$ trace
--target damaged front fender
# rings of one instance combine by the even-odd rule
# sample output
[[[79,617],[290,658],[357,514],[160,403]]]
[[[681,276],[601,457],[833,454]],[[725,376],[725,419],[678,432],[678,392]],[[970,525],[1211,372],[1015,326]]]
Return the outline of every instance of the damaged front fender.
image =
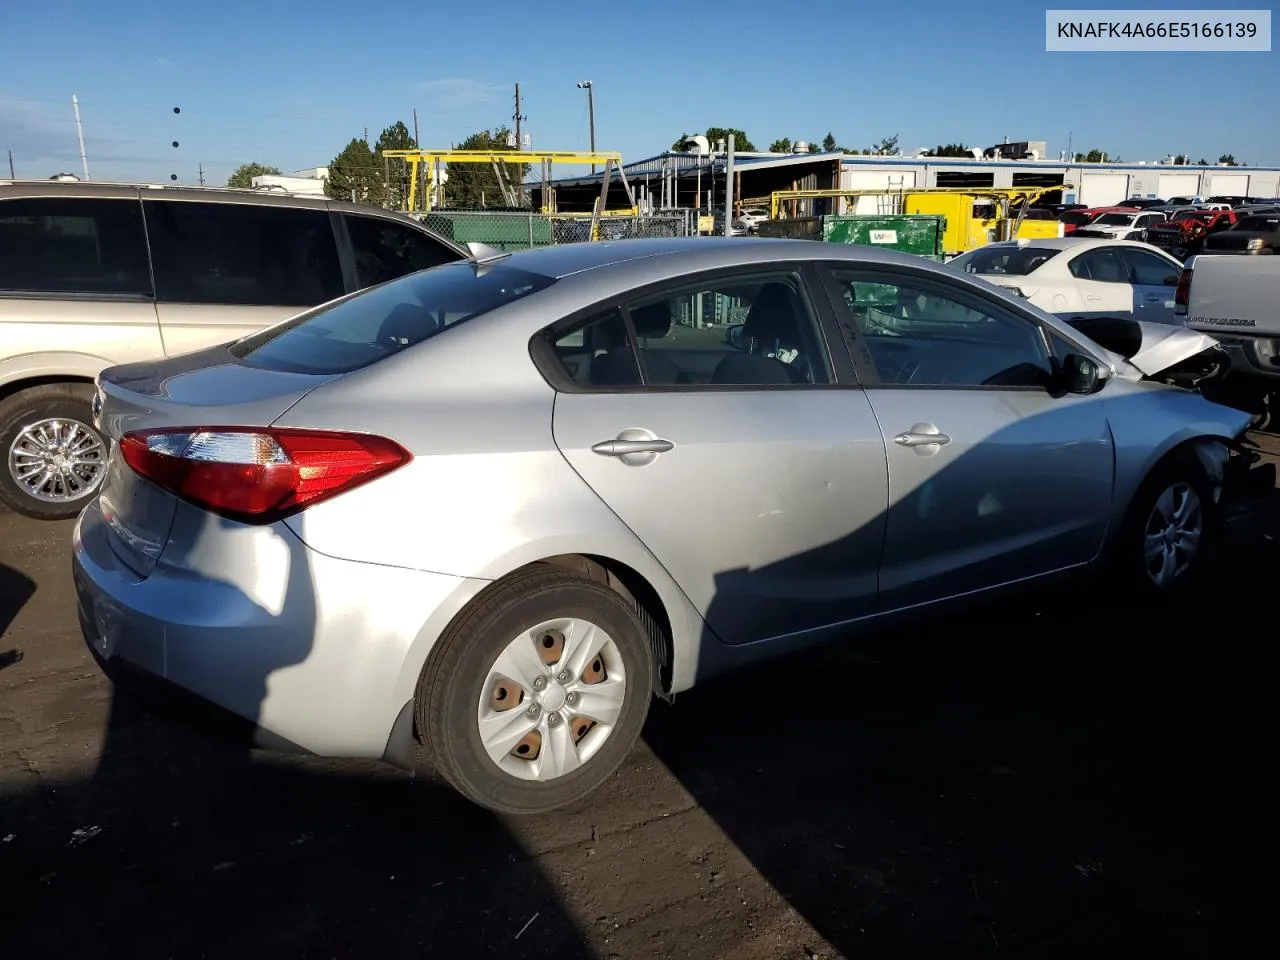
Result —
[[[1188,388],[1194,388],[1226,376],[1230,366],[1229,357],[1224,348],[1211,336],[1176,325],[1119,318],[1089,317],[1067,321],[1071,327],[1094,342],[1112,363],[1114,376],[1134,381],[1148,379]]]

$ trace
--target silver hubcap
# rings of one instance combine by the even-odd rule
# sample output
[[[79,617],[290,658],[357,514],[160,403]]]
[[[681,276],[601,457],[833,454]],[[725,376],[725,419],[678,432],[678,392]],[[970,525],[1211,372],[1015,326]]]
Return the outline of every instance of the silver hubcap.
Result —
[[[1147,523],[1144,542],[1144,560],[1148,575],[1158,587],[1168,586],[1188,569],[1198,553],[1202,538],[1204,513],[1200,498],[1192,485],[1184,481],[1169,486],[1157,500]]]
[[[504,772],[524,780],[547,781],[572,773],[598,752],[620,719],[626,692],[626,672],[615,642],[601,627],[576,617],[543,622],[514,638],[493,663],[479,697],[477,716],[479,737],[489,758]]]
[[[75,501],[93,492],[102,481],[107,459],[105,445],[97,432],[83,423],[72,419],[50,418],[30,424],[17,435],[8,452],[8,467],[11,476],[21,489],[34,499],[45,502],[60,503]]]

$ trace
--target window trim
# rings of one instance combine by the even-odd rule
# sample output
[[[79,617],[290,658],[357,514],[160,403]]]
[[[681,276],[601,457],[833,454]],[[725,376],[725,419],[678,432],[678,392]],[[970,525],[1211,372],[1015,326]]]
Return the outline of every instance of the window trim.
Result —
[[[863,388],[847,349],[847,343],[822,290],[821,279],[809,261],[791,261],[771,261],[710,269],[650,283],[595,301],[542,328],[529,339],[529,353],[535,367],[553,389],[565,394],[609,394],[672,393],[697,395],[712,392],[766,392],[784,390],[845,390]],[[628,305],[665,292],[676,293],[710,284],[781,275],[798,278],[800,294],[811,312],[819,339],[819,348],[826,353],[830,382],[815,384],[648,384]],[[618,310],[623,316],[634,360],[640,373],[641,384],[615,387],[580,384],[565,372],[554,349],[555,340],[611,310]]]
[[[67,301],[81,303],[108,303],[157,304],[150,238],[140,195],[132,194],[125,196],[69,196],[39,195],[8,197],[3,201],[67,200],[134,204],[141,222],[146,268],[146,279],[150,292],[11,290],[0,287],[0,300]]]
[[[868,283],[916,284],[926,288],[932,287],[963,306],[1031,325],[1038,335],[1051,364],[1061,359],[1054,348],[1053,337],[1071,344],[1083,354],[1101,362],[1093,352],[1062,331],[1048,328],[1041,319],[985,294],[947,281],[930,273],[896,265],[875,265],[851,261],[826,260],[813,263],[824,281],[832,307],[848,319],[841,325],[851,339],[848,345],[866,389],[899,390],[1006,392],[1054,394],[1044,386],[977,385],[959,384],[901,384],[882,381],[875,369],[869,348],[853,314],[848,308],[836,271],[863,275]]]

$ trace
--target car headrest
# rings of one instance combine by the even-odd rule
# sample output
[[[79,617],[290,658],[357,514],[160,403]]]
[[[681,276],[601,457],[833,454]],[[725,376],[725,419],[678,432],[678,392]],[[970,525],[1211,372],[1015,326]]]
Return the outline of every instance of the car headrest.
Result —
[[[637,336],[659,338],[665,337],[670,330],[672,323],[672,318],[669,304],[665,300],[632,309],[630,316]]]
[[[769,283],[763,287],[750,308],[742,330],[744,339],[768,343],[780,340],[790,341],[797,333],[790,287],[781,283]]]

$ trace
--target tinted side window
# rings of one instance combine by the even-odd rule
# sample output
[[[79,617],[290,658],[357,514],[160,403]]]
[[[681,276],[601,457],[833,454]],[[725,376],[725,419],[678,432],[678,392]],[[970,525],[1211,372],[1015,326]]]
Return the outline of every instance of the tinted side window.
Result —
[[[1130,280],[1127,266],[1115,249],[1097,249],[1082,254],[1074,258],[1069,265],[1070,272],[1078,279],[1104,282],[1128,284]]]
[[[155,276],[157,299],[167,302],[275,306],[313,306],[345,293],[329,214],[323,211],[240,204],[167,201],[144,202]]]
[[[137,199],[35,198],[0,201],[0,291],[63,294],[151,295],[151,284],[141,207]]]
[[[880,280],[871,275],[835,270],[833,274],[881,383],[896,386],[1007,387],[1046,387],[1051,383],[1052,365],[1044,336],[1035,324],[986,304],[955,296],[941,285],[927,280]]]
[[[1124,255],[1132,270],[1134,284],[1161,286],[1166,284],[1166,278],[1178,276],[1179,268],[1166,262],[1161,258],[1144,250],[1131,248],[1124,251]]]
[[[764,386],[822,384],[831,380],[823,341],[797,274],[779,274],[771,276],[740,277],[674,290],[625,305],[636,340],[645,383],[652,386]]]
[[[393,221],[356,215],[344,215],[355,258],[358,284],[362,287],[371,286],[415,272],[459,259],[458,255],[423,232]]]

